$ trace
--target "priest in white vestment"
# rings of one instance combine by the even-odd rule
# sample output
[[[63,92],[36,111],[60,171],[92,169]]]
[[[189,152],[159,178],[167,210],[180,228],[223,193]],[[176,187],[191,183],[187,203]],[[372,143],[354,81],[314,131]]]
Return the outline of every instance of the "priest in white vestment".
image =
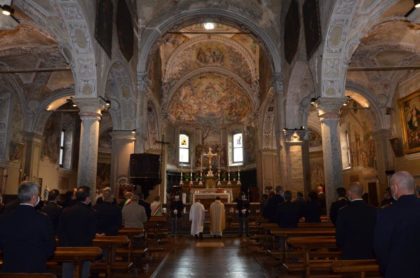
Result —
[[[203,203],[202,205],[198,199],[190,208],[189,219],[192,223],[191,224],[191,235],[192,235],[197,239],[198,237],[202,237],[204,223],[205,215],[205,209],[203,205]]]
[[[215,237],[222,237],[223,230],[225,229],[225,208],[224,204],[220,201],[220,197],[218,196],[217,196],[215,201],[210,205],[210,233]]]

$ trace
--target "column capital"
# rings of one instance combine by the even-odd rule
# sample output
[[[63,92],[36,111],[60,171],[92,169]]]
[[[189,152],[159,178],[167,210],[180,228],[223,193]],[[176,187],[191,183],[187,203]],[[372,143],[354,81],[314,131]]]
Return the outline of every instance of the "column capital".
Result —
[[[325,119],[338,119],[339,117],[340,110],[344,103],[346,102],[347,98],[344,97],[340,98],[331,98],[323,97],[317,100],[317,104],[318,114],[320,118]]]
[[[284,133],[286,143],[291,144],[303,144],[304,142],[304,140],[306,140],[309,133],[309,131],[304,129],[283,129],[283,135]]]
[[[27,130],[24,134],[25,139],[27,140],[31,140],[41,142],[44,138],[44,136],[43,135],[36,132],[28,131]]]
[[[135,141],[136,133],[131,130],[113,130],[112,133],[112,141],[116,140],[120,140]]]
[[[274,73],[273,76],[272,85],[276,92],[276,94],[283,94],[284,89],[283,82],[282,74],[280,73]]]
[[[137,73],[137,85],[138,89],[140,92],[144,92],[147,91],[150,85],[150,80],[148,77],[148,73],[146,72],[141,72]]]
[[[78,106],[79,110],[79,114],[81,118],[85,117],[89,118],[90,117],[94,117],[98,118],[99,121],[102,115],[101,110],[105,109],[106,105],[105,101],[99,98],[74,98],[73,100],[76,105]]]

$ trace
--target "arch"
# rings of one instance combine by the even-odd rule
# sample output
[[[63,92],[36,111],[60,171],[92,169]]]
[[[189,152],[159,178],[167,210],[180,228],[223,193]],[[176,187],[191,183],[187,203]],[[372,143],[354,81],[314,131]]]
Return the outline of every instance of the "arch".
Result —
[[[87,18],[79,0],[59,0],[54,3],[54,5],[61,16],[61,18],[67,31],[67,44],[72,55],[72,61],[71,66],[75,82],[75,95],[85,97],[95,97],[98,91],[97,84],[97,77],[98,79],[96,64],[97,65],[94,47],[94,43]]]
[[[359,44],[361,39],[367,32],[370,28],[376,24],[385,10],[396,1],[394,0],[388,0],[372,2],[369,7],[363,7],[367,4],[362,1],[350,0],[338,0],[335,4],[329,22],[326,34],[326,39],[323,46],[321,67],[320,74],[321,74],[320,83],[321,96],[326,97],[343,97],[345,92],[345,82],[348,64],[348,61]]]
[[[148,57],[154,46],[162,35],[169,31],[173,27],[186,22],[194,22],[199,18],[203,18],[203,16],[216,18],[219,20],[225,20],[234,24],[245,27],[257,38],[261,41],[266,51],[271,59],[272,73],[281,73],[281,56],[279,51],[279,47],[265,31],[256,24],[253,20],[235,12],[218,8],[203,8],[201,9],[196,9],[183,11],[174,15],[169,16],[166,14],[158,18],[147,27],[149,32],[143,40],[144,42],[140,48],[140,51],[138,59],[137,73],[140,74],[147,72]]]
[[[238,75],[226,69],[217,67],[204,67],[195,70],[186,75],[181,79],[177,81],[175,85],[171,87],[164,97],[163,106],[162,104],[163,111],[167,111],[172,98],[177,91],[186,81],[204,73],[214,73],[226,76],[231,78],[243,88],[252,102],[254,110],[258,107],[258,99],[253,91],[245,81],[241,79]]]
[[[129,130],[133,129],[135,124],[132,119],[134,118],[134,112],[130,105],[135,102],[134,87],[131,76],[127,65],[119,60],[117,60],[110,65],[107,71],[105,87],[104,95],[111,100],[111,108],[109,111],[111,117],[114,130]]]
[[[63,98],[67,98],[71,96],[74,96],[74,88],[69,88],[71,89],[67,89],[61,90],[53,95],[47,98],[40,104],[38,109],[35,115],[33,122],[32,130],[36,133],[41,134],[43,134],[45,126],[49,117],[51,116],[52,112],[47,110],[48,106],[53,102]]]
[[[275,94],[274,89],[272,86],[269,90],[265,99],[261,106],[260,113],[259,126],[261,127],[259,137],[260,148],[267,150],[273,150],[277,149],[276,134],[275,126],[276,110],[275,99],[274,101]]]
[[[171,70],[176,68],[174,64],[179,54],[181,53],[189,47],[200,43],[204,41],[209,42],[209,41],[216,42],[220,42],[229,46],[233,48],[239,52],[248,64],[249,70],[251,72],[252,80],[258,80],[258,74],[256,71],[257,67],[255,66],[254,61],[251,54],[248,49],[247,49],[237,42],[229,38],[224,37],[220,36],[214,35],[210,38],[206,35],[202,35],[194,38],[182,44],[177,48],[175,50],[171,55],[165,67],[165,73],[163,74],[163,78],[164,82],[167,82],[170,75],[172,71],[167,72],[167,69]]]
[[[314,89],[314,84],[312,75],[309,67],[307,63],[302,61],[297,61],[294,66],[291,72],[290,78],[288,84],[286,96],[285,115],[285,128],[297,128],[303,125],[307,121],[306,119],[308,115],[307,111],[310,105],[310,96],[313,95]]]
[[[383,116],[384,116],[379,105],[381,104],[377,103],[377,98],[374,97],[367,89],[360,85],[356,83],[349,81],[346,84],[346,88],[347,88],[354,91],[358,93],[368,100],[369,103],[372,110],[373,116],[374,121],[375,119],[375,126],[379,129],[387,129],[390,127],[385,126],[386,122]]]

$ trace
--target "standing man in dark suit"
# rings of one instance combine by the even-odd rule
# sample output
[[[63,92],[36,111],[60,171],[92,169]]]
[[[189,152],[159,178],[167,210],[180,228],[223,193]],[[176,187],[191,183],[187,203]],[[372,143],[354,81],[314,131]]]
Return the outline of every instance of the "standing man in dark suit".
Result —
[[[96,215],[97,223],[97,234],[104,234],[108,236],[114,236],[118,234],[118,232],[122,225],[122,213],[120,207],[115,203],[110,189],[105,189],[107,190],[103,190],[102,197],[102,202],[97,203],[94,207]]]
[[[45,213],[50,219],[53,225],[54,231],[56,232],[58,225],[59,218],[61,214],[62,210],[62,208],[58,203],[59,191],[56,189],[52,189],[48,194],[48,200],[46,204],[42,207],[41,211]]]
[[[290,191],[285,191],[284,196],[285,201],[282,203],[278,205],[276,213],[276,222],[280,227],[285,228],[294,228],[296,227],[300,217],[300,207],[298,203],[296,202],[292,202],[292,192]]]
[[[348,201],[346,197],[346,192],[345,188],[341,187],[340,187],[336,189],[336,191],[338,198],[336,201],[331,204],[330,211],[330,218],[333,224],[335,225],[336,223],[337,215],[339,210],[344,207],[348,205],[349,202]]]
[[[320,223],[321,221],[320,216],[321,218],[321,210],[322,210],[320,202],[318,198],[318,194],[314,191],[310,191],[308,195],[308,200],[305,205],[302,212],[306,223]]]
[[[58,234],[60,246],[77,247],[91,246],[96,233],[96,219],[94,211],[90,206],[91,201],[90,192],[90,188],[86,186],[81,186],[77,188],[76,195],[76,204],[70,207],[65,208],[61,215],[59,222],[57,234]],[[63,278],[71,278],[73,274],[73,269],[74,267],[72,263],[63,263]],[[86,261],[83,264],[81,277],[85,278],[89,277],[90,267],[90,262]]]
[[[342,259],[370,259],[374,258],[373,247],[373,240],[376,218],[376,208],[370,206],[364,202],[362,198],[363,192],[363,187],[357,182],[351,184],[346,195],[350,201],[349,205],[339,210],[336,225],[336,237],[337,245],[342,252]]]
[[[47,216],[41,213],[36,211],[34,207],[39,203],[39,188],[37,184],[32,182],[23,182],[18,189],[18,198],[20,202],[19,206],[14,210],[0,218],[0,248],[3,252],[4,256],[3,272],[24,272],[28,273],[37,272],[47,272],[46,264],[47,260],[54,252],[55,247],[54,234],[51,222]]]
[[[374,244],[376,256],[382,271],[386,278],[393,277],[400,277],[409,278],[420,277],[420,200],[416,198],[415,191],[415,182],[413,176],[409,173],[405,171],[401,171],[395,173],[390,180],[392,195],[396,201],[390,206],[379,210],[378,213],[375,234]]]
[[[283,192],[283,188],[281,186],[277,186],[276,189],[276,194],[268,199],[266,204],[263,209],[263,216],[271,222],[274,223],[276,222],[276,212],[278,205],[279,205],[284,202]]]

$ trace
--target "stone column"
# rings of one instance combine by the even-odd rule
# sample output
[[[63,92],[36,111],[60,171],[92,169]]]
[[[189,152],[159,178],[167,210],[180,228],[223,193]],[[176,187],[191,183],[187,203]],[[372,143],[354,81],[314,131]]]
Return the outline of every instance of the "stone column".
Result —
[[[339,111],[345,101],[345,98],[325,98],[325,97],[318,100],[318,113],[321,123],[321,130],[324,166],[325,186],[325,194],[328,214],[331,203],[335,200],[336,188],[343,186],[342,162],[339,129]]]
[[[112,144],[111,167],[111,186],[114,196],[118,196],[119,188],[119,179],[125,177],[128,181],[129,175],[130,154],[134,153],[135,135],[132,131],[122,130],[114,130],[112,133]]]
[[[382,200],[381,199],[385,190],[388,185],[388,181],[386,173],[387,170],[393,170],[395,169],[393,156],[389,140],[391,136],[391,131],[388,129],[380,129],[373,132],[372,134],[375,141],[376,162],[376,166],[379,182],[380,183],[378,200]]]
[[[39,166],[41,155],[41,150],[43,138],[42,136],[36,133],[32,132],[27,132],[25,135],[25,152],[23,172],[20,178],[23,179],[34,181],[38,182]]]
[[[105,103],[101,99],[95,98],[75,98],[74,101],[78,106],[80,110],[79,114],[81,119],[80,141],[79,148],[79,160],[78,165],[77,186],[87,186],[91,188],[92,195],[95,194],[96,188],[97,167],[98,155],[99,127],[99,122],[101,118],[101,110],[105,107]]]

